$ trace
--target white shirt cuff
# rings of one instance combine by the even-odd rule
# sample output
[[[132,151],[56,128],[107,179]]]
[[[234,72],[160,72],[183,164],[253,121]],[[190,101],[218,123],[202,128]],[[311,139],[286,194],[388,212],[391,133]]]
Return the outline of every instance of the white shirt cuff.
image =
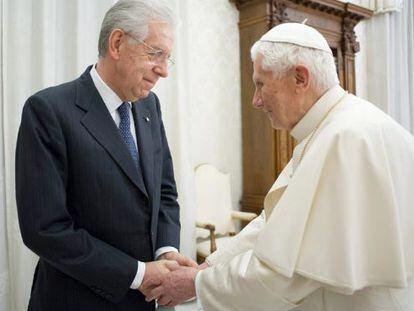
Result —
[[[130,287],[132,289],[138,289],[142,283],[145,273],[145,263],[143,262],[138,261],[137,273]]]
[[[138,261],[138,266],[136,275],[130,287],[132,289],[138,289],[139,287],[142,283],[145,273],[145,263],[143,262]],[[178,251],[175,247],[165,246],[167,247],[162,247],[158,249],[155,253],[155,257],[156,259],[163,254],[169,252],[173,252],[171,251],[178,253]]]
[[[176,248],[169,246],[164,246],[166,247],[162,247],[156,250],[155,255],[155,259],[157,260],[159,256],[160,256],[165,253],[170,252],[174,252],[178,253],[178,250]]]
[[[197,309],[198,311],[202,311],[204,310],[201,303],[200,299],[197,297],[201,297],[199,295],[199,277],[202,272],[203,271],[199,271],[196,275],[195,282],[196,298],[197,304]]]

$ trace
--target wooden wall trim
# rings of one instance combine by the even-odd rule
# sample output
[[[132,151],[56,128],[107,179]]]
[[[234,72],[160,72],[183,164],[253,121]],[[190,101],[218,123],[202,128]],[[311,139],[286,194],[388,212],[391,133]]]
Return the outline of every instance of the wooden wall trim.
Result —
[[[253,195],[251,194],[247,195],[247,194],[243,196],[241,201],[240,202],[241,206],[243,207],[243,211],[249,212],[253,212],[259,214],[260,214],[260,212],[263,208],[263,204],[265,196],[263,195]]]
[[[239,23],[240,37],[242,117],[243,153],[243,196],[241,202],[242,210],[258,213],[262,210],[264,197],[277,177],[291,158],[294,147],[294,141],[287,131],[280,131],[272,129],[266,117],[253,109],[251,103],[254,92],[254,86],[252,82],[253,69],[250,60],[250,49],[253,43],[272,27],[284,22],[302,22],[306,17],[308,20],[307,24],[319,30],[327,40],[334,54],[340,82],[343,87],[354,94],[355,90],[355,55],[360,49],[354,29],[359,21],[374,14],[371,10],[337,0],[229,0],[235,3],[240,11],[240,19]]]
[[[280,9],[287,4],[284,2],[290,2],[314,9],[315,9],[321,12],[325,12],[332,15],[336,15],[342,17],[347,17],[359,21],[371,17],[373,13],[370,9],[350,3],[346,3],[338,0],[230,0],[230,2],[235,3],[238,9],[243,9],[249,6],[260,3],[267,3],[273,7]]]

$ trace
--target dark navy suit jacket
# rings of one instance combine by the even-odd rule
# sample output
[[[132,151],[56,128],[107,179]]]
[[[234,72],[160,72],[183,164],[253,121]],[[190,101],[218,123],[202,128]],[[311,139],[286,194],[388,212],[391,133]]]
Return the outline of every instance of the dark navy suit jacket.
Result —
[[[16,151],[16,197],[21,231],[24,243],[40,257],[36,268],[28,310],[72,311],[117,310],[153,310],[154,304],[146,303],[143,296],[136,290],[129,289],[137,271],[137,261],[154,261],[154,250],[164,246],[179,247],[179,209],[171,156],[164,130],[158,98],[152,92],[148,97],[132,104],[142,173],[136,168],[118,129],[93,83],[89,73],[90,66],[81,77],[71,82],[43,90],[30,97],[24,106]]]

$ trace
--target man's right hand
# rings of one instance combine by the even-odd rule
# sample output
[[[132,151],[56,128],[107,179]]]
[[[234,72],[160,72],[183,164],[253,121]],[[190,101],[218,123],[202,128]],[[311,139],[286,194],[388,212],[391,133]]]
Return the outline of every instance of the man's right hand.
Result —
[[[172,271],[179,269],[179,265],[176,261],[168,260],[157,260],[159,261],[147,262],[145,264],[145,272],[143,280],[141,286],[137,289],[145,295],[146,295],[153,289],[161,284],[163,280],[165,275]]]

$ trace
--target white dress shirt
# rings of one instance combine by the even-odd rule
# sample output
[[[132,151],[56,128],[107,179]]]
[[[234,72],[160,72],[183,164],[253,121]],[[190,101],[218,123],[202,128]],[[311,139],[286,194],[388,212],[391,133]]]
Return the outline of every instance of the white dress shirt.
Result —
[[[120,116],[117,110],[122,104],[123,102],[119,97],[102,79],[99,75],[94,65],[90,72],[91,77],[96,88],[115,123],[119,128],[120,120]],[[143,280],[145,273],[145,263],[138,261],[137,273],[130,287],[132,289],[137,289],[141,284]],[[131,133],[133,138],[139,154],[134,121],[131,108],[129,111],[130,117],[130,125]],[[156,259],[163,254],[171,251],[178,252],[176,248],[169,246],[158,248],[154,255]],[[129,105],[132,106],[132,105],[129,101]]]

